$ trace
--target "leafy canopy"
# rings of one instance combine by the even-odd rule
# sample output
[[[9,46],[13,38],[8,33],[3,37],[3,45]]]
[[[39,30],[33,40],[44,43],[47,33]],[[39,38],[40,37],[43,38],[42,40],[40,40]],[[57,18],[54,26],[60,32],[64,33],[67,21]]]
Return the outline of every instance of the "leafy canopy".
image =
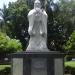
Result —
[[[22,50],[22,46],[19,40],[9,38],[9,36],[8,36],[4,33],[0,32],[0,53],[3,52],[8,52],[8,53],[21,51]]]
[[[75,50],[75,31],[73,31],[73,32],[69,38],[69,39],[66,44],[65,49],[68,50]]]

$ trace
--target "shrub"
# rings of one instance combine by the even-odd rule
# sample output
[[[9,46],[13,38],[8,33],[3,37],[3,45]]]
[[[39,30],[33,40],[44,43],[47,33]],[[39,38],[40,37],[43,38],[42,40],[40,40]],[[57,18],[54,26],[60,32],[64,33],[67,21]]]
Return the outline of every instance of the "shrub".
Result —
[[[69,73],[70,74],[75,75],[75,61],[67,61],[69,62],[65,62],[65,73]]]
[[[10,65],[0,65],[1,69],[0,67],[0,75],[10,75],[11,73],[11,69]],[[3,66],[3,67],[2,68],[2,66]]]
[[[0,32],[0,53],[10,53],[20,51],[22,50],[22,45],[20,41],[15,39],[12,39],[4,33]]]
[[[69,39],[66,44],[65,46],[65,50],[74,50],[75,53],[75,31],[73,31],[73,32],[69,38]]]
[[[8,52],[17,52],[22,50],[22,46],[19,40],[13,39],[12,39],[7,42],[7,46],[6,47]]]

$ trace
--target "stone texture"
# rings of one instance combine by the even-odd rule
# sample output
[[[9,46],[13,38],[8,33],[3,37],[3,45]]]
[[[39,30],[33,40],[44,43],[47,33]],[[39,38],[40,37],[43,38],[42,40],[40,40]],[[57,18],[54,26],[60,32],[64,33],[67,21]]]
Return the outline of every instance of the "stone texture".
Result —
[[[45,10],[43,9],[41,9],[41,4],[39,0],[35,0],[34,5],[34,9],[30,10],[30,12],[28,14],[29,25],[28,32],[30,36],[29,44],[26,50],[27,51],[34,51],[32,52],[43,51],[41,52],[45,51],[48,51],[46,43],[47,41],[47,14]]]
[[[64,67],[63,69],[64,63],[62,58],[57,58],[55,59],[54,60],[55,64],[54,62],[55,66],[55,75],[64,75]]]
[[[41,58],[34,58],[33,60],[32,58],[31,65],[31,75],[47,75],[47,59],[43,58],[45,59]]]
[[[16,58],[12,59],[12,72],[13,74],[11,75],[23,75],[23,65],[24,67],[23,62],[23,58]]]
[[[55,52],[25,52],[21,53],[16,53],[12,55],[12,75],[64,75],[64,65],[63,62],[64,64],[63,60],[64,54],[63,53]]]

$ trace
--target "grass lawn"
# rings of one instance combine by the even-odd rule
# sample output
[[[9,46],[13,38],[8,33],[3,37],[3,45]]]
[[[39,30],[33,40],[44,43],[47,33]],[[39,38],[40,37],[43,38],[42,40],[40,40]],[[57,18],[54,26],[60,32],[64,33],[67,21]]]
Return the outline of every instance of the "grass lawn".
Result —
[[[0,65],[0,70],[2,70],[6,68],[7,67],[11,67],[11,65]]]
[[[75,61],[67,61],[69,62],[65,62],[65,67],[69,66],[70,67],[75,68]]]

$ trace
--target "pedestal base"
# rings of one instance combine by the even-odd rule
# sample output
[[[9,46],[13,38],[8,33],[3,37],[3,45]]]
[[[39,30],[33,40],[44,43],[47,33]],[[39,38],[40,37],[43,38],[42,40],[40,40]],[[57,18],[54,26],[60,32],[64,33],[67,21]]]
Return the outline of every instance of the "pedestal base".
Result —
[[[12,75],[64,75],[64,61],[63,63],[64,54],[57,52],[22,52],[24,53],[20,53],[12,54]]]
[[[31,60],[31,75],[47,75],[47,59],[45,58],[36,58],[38,59],[34,58]]]

